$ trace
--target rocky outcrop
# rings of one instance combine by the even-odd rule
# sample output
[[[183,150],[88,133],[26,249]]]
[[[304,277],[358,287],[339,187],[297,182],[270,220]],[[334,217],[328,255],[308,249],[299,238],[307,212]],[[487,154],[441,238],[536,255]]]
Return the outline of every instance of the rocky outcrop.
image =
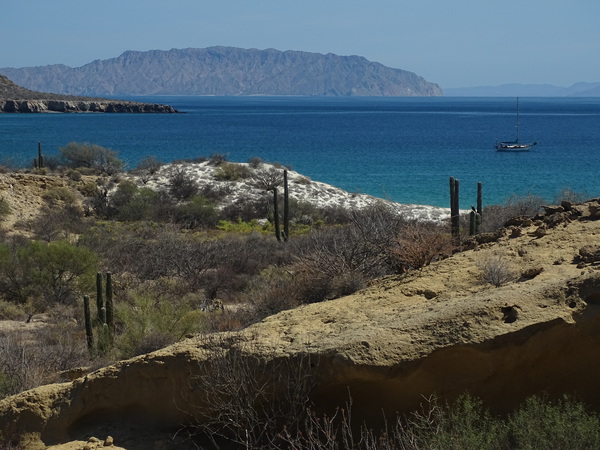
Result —
[[[64,65],[18,68],[1,68],[0,72],[21,85],[31,89],[75,95],[220,95],[225,96],[248,95],[353,96],[441,96],[442,92],[440,87],[409,71],[387,67],[358,56],[344,56],[294,51],[244,49],[229,47],[211,47],[202,49],[174,49],[167,51],[128,51],[116,58],[94,61],[81,67],[73,68]]]
[[[0,112],[11,113],[79,112],[136,113],[174,113],[179,112],[169,105],[153,104],[88,97],[80,97],[32,91],[17,85],[6,77],[0,74]]]
[[[105,101],[87,101],[77,100],[73,101],[63,100],[41,100],[0,100],[0,112],[11,113],[33,113],[56,112],[68,113],[72,112],[121,113],[175,113],[178,111],[168,105],[139,103],[135,102]]]
[[[28,448],[96,437],[114,436],[114,444],[133,438],[137,426],[139,446],[148,430],[173,430],[186,423],[202,420],[206,400],[204,391],[195,385],[199,369],[220,367],[217,361],[232,350],[251,364],[261,361],[287,361],[311,356],[306,368],[315,374],[315,386],[310,398],[318,410],[344,404],[351,393],[354,420],[361,421],[414,409],[431,393],[450,400],[467,391],[479,397],[496,412],[506,411],[521,402],[526,396],[543,392],[555,398],[565,393],[576,393],[590,405],[600,406],[600,388],[596,380],[600,365],[600,273],[596,248],[591,248],[590,237],[600,235],[600,221],[594,214],[600,203],[597,199],[580,205],[571,205],[560,223],[552,214],[511,226],[520,233],[507,229],[493,242],[482,242],[473,248],[414,272],[387,278],[352,296],[281,312],[242,332],[217,336],[217,344],[197,335],[167,348],[93,372],[72,382],[41,387],[0,401],[0,429],[28,439]],[[534,277],[521,277],[496,288],[485,281],[480,266],[489,256],[504,257],[515,273],[535,273]],[[543,222],[548,224],[544,235],[535,232]]]

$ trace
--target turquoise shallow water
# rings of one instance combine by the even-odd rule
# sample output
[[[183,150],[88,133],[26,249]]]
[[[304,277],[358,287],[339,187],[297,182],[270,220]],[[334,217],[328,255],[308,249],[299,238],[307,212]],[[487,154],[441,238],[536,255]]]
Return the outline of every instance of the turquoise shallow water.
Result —
[[[369,98],[245,97],[144,97],[137,100],[171,104],[185,114],[173,115],[69,114],[0,115],[0,163],[27,164],[37,153],[37,142],[41,140],[45,154],[58,154],[58,148],[72,141],[93,143],[116,150],[131,168],[143,157],[153,155],[164,161],[223,153],[232,161],[246,161],[255,155],[267,161],[280,162],[310,177],[348,190],[388,198],[396,202],[448,206],[448,177],[453,176],[461,181],[461,207],[475,203],[477,181],[483,181],[484,204],[500,203],[512,195],[537,194],[551,201],[564,187],[583,192],[590,197],[600,196],[600,98],[520,98],[521,140],[540,142],[531,152],[516,154],[494,152],[495,141],[514,139],[516,99],[500,98]]]

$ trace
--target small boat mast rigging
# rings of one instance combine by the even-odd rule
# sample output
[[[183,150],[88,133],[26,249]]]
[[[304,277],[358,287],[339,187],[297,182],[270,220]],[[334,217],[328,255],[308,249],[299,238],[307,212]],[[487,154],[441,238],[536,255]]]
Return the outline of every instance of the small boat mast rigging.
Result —
[[[517,98],[517,109],[516,132],[516,139],[513,141],[507,141],[497,142],[495,146],[496,151],[513,152],[522,152],[529,151],[533,146],[537,145],[537,142],[529,143],[519,143],[519,128],[520,124],[519,111],[519,98]]]

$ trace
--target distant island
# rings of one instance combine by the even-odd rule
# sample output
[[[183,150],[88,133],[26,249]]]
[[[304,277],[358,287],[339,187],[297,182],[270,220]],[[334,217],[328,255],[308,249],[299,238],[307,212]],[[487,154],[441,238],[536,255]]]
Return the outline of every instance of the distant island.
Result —
[[[11,113],[71,112],[95,112],[142,113],[177,113],[175,109],[168,105],[154,104],[98,98],[63,95],[57,94],[33,91],[19,86],[5,76],[0,75],[0,112]]]
[[[600,82],[591,83],[585,82],[579,82],[567,87],[562,87],[545,84],[505,84],[497,86],[484,86],[457,88],[444,88],[443,92],[445,96],[478,97],[596,97],[600,96]]]
[[[142,51],[127,51],[118,57],[106,60],[96,60],[78,68],[59,65],[19,68],[0,68],[0,73],[8,77],[16,83],[29,89],[75,95],[108,96],[181,95],[247,96],[251,95],[340,96],[442,96],[442,91],[440,87],[411,72],[387,67],[359,56],[343,56],[295,51],[245,49],[229,47],[200,48]]]

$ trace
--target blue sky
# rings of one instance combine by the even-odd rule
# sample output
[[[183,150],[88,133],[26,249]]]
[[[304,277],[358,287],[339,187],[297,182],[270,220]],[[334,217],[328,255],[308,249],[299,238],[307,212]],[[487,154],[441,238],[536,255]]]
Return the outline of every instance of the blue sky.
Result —
[[[294,0],[7,0],[2,7],[0,67],[25,67],[60,63],[77,67],[97,59],[117,57],[126,50],[146,50],[196,47],[200,48],[218,45],[263,49],[294,50],[345,55],[359,55],[391,67],[409,70],[445,88],[518,83],[550,84],[567,86],[579,81],[600,82],[600,0]]]

